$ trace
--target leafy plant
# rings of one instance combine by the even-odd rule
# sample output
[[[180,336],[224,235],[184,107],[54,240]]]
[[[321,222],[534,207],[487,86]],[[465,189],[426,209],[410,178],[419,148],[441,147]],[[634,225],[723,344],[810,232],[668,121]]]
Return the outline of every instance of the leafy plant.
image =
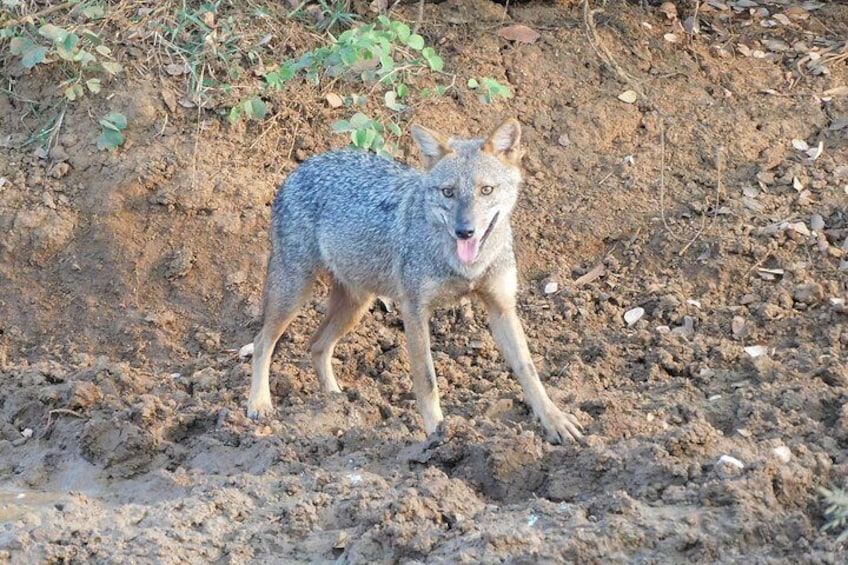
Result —
[[[267,108],[265,103],[261,98],[253,97],[239,103],[231,108],[228,118],[230,123],[236,123],[244,119],[251,120],[261,120],[265,118],[267,114]]]
[[[848,540],[848,492],[841,489],[836,489],[830,490],[823,487],[819,487],[819,492],[823,495],[828,506],[826,507],[825,512],[829,519],[822,528],[824,531],[831,530],[841,530],[837,538],[837,542],[842,542]]]
[[[467,83],[468,88],[477,92],[479,101],[488,104],[500,98],[509,99],[512,95],[508,86],[503,85],[493,78],[488,77],[484,77],[479,81],[474,78],[470,78]]]
[[[319,0],[310,6],[305,2],[301,3],[289,16],[298,18],[313,23],[316,29],[321,32],[330,31],[342,27],[348,27],[354,24],[358,19],[356,14],[350,11],[350,1],[323,0]]]
[[[399,138],[403,134],[399,125],[393,121],[388,120],[384,123],[370,118],[361,112],[357,112],[348,120],[339,120],[332,125],[332,130],[337,133],[349,133],[352,145],[360,149],[373,151],[379,154],[387,154],[396,149],[387,145],[384,133],[388,133]]]
[[[113,151],[125,142],[122,132],[127,128],[127,118],[121,113],[115,112],[111,112],[99,120],[103,130],[97,141],[97,146],[99,150],[106,150]]]
[[[41,64],[49,64],[57,60],[61,61],[70,76],[57,85],[67,99],[73,101],[84,96],[86,91],[96,95],[101,91],[102,83],[100,78],[91,76],[92,73],[104,73],[109,76],[113,76],[123,71],[121,65],[112,59],[111,49],[105,45],[99,35],[85,28],[81,28],[76,32],[48,23],[39,27],[35,35],[28,33],[23,29],[13,33],[8,47],[12,54],[20,57],[21,63],[26,69],[31,69]],[[92,16],[97,16],[101,12],[91,12]]]
[[[407,24],[380,15],[376,23],[358,26],[342,33],[329,44],[305,53],[298,59],[289,60],[263,76],[268,89],[280,90],[297,77],[302,76],[310,83],[318,85],[325,76],[335,81],[371,86],[368,93],[356,92],[345,98],[347,106],[365,104],[369,95],[379,92],[384,106],[396,117],[376,120],[358,112],[348,119],[335,122],[333,132],[349,133],[354,146],[384,154],[392,154],[396,149],[396,142],[390,141],[403,133],[398,123],[400,116],[416,98],[424,99],[433,94],[444,94],[448,87],[444,86],[416,91],[412,86],[419,75],[441,72],[445,63],[432,46],[426,46],[423,36],[412,32]]]

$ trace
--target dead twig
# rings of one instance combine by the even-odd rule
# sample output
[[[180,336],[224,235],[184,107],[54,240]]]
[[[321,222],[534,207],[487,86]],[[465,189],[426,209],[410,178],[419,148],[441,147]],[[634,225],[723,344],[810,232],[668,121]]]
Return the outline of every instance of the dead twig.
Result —
[[[701,227],[692,239],[679,251],[678,256],[682,256],[691,245],[700,238],[707,228],[712,226],[718,214],[719,208],[719,202],[721,191],[721,185],[723,166],[723,147],[719,146],[716,155],[716,167],[717,171],[716,186],[713,205],[713,213],[709,220],[705,214]]]

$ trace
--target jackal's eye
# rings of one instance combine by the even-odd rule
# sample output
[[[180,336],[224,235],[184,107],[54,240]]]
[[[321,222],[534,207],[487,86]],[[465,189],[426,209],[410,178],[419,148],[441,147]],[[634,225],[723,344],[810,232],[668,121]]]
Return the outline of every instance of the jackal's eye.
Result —
[[[490,185],[485,185],[480,188],[481,195],[489,195],[493,193],[494,187]]]
[[[441,191],[444,197],[448,198],[452,198],[454,195],[454,189],[450,187],[442,187]]]

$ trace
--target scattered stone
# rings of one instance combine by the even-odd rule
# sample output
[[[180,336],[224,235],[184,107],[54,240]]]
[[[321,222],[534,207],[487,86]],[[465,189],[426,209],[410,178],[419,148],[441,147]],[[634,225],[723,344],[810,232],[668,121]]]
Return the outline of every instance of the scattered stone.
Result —
[[[691,340],[695,333],[694,324],[694,318],[690,316],[684,316],[683,321],[683,325],[675,328],[670,332],[674,335],[679,335]]]
[[[746,321],[743,317],[739,316],[734,316],[732,320],[731,325],[732,332],[734,337],[738,339],[742,339],[751,334],[747,326]]]
[[[750,357],[755,358],[768,355],[768,347],[763,345],[745,346],[744,350]]]
[[[253,356],[254,350],[254,345],[252,342],[241,347],[238,353],[238,357],[241,359],[245,359]]]
[[[773,453],[776,458],[780,461],[785,464],[791,460],[792,456],[791,450],[785,446],[778,446],[773,449]]]
[[[820,303],[823,299],[824,293],[822,286],[814,282],[798,284],[795,288],[793,294],[793,298],[795,302],[807,305],[812,305]]]
[[[746,305],[751,304],[757,301],[757,299],[756,295],[748,293],[750,294],[748,294],[743,295],[740,299],[740,304],[742,305]]]
[[[631,309],[624,313],[624,320],[627,324],[628,327],[631,327],[637,322],[644,316],[645,312],[644,308],[640,307],[636,307]]]

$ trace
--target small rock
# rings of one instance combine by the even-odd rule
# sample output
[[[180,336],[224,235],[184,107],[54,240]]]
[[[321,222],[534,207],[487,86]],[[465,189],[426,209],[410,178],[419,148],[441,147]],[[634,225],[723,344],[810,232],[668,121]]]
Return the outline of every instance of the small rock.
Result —
[[[723,455],[717,460],[716,468],[721,476],[730,476],[735,475],[744,470],[745,466],[743,462],[736,458],[729,455]]]
[[[22,430],[21,434],[23,437],[28,439],[32,437],[34,432],[31,428],[24,428],[26,429]]]
[[[773,453],[776,458],[780,461],[785,464],[791,460],[792,456],[791,450],[785,446],[778,446],[773,449]]]
[[[219,373],[210,367],[208,367],[196,372],[192,375],[191,379],[194,391],[210,391],[218,388]]]
[[[757,301],[757,299],[756,295],[752,294],[749,293],[742,296],[739,301],[740,305],[746,305],[751,304]]]
[[[67,162],[63,161],[55,164],[48,170],[48,174],[55,179],[60,179],[66,176],[70,170],[70,166]]]
[[[744,347],[744,350],[750,357],[755,358],[767,355],[768,353],[768,347],[761,345],[756,345],[752,346]]]
[[[631,309],[624,313],[624,320],[627,324],[630,328],[644,316],[645,312],[644,308],[640,307],[636,307]]]
[[[678,11],[676,6],[673,2],[668,1],[661,3],[659,10],[670,20],[674,20],[678,18]]]
[[[679,335],[691,340],[695,333],[694,326],[694,318],[690,316],[684,316],[683,321],[683,325],[675,328],[670,332],[674,335]]]
[[[254,352],[254,345],[252,342],[241,347],[238,353],[238,357],[241,359],[245,359],[252,356]]]
[[[567,147],[571,144],[571,140],[567,134],[563,134],[561,135],[560,135],[557,141],[558,144],[563,147]]]
[[[747,326],[746,321],[743,317],[739,316],[734,316],[732,320],[731,327],[733,335],[736,339],[741,339],[748,336],[750,332]]]
[[[193,251],[186,246],[176,252],[169,262],[166,268],[166,279],[173,280],[186,276],[193,266],[195,259]]]
[[[793,297],[796,302],[808,305],[812,305],[820,303],[824,296],[824,292],[822,286],[814,282],[800,283],[794,288]]]
[[[813,231],[818,232],[822,231],[825,227],[825,223],[823,218],[821,214],[816,213],[811,216],[810,221],[810,226]]]
[[[775,173],[766,171],[760,171],[756,176],[759,182],[763,183],[765,185],[773,185],[775,182]]]
[[[559,289],[559,283],[552,280],[548,280],[544,285],[543,291],[545,295],[555,294]]]

